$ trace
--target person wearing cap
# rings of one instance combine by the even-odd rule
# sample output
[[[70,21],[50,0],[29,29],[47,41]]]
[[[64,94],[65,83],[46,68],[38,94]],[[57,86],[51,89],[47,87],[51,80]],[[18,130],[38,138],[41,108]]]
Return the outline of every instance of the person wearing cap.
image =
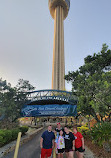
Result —
[[[57,128],[55,128],[56,136],[58,137],[61,130],[64,132],[64,130],[61,126],[60,122],[57,123]]]

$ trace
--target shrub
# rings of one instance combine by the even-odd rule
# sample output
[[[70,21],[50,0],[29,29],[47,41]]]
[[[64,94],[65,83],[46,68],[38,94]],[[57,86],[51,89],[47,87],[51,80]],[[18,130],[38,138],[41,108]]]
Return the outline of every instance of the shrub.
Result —
[[[4,130],[0,130],[0,136],[5,137],[5,135]]]
[[[12,139],[12,134],[11,130],[0,130],[0,135],[3,139],[3,144],[5,144],[11,141]]]
[[[12,134],[11,130],[4,130],[5,135],[4,139],[6,144],[7,143],[10,142],[12,139]]]
[[[78,131],[84,135],[85,136],[89,130],[89,128],[85,126],[80,126],[82,127],[77,127]]]
[[[0,136],[0,148],[4,143],[4,141],[2,136]]]
[[[0,146],[2,146],[6,143],[4,137],[5,139],[5,135],[4,130],[0,130]]]
[[[23,135],[28,131],[29,127],[27,126],[23,126],[19,128]]]
[[[104,142],[109,142],[109,141],[111,138],[111,123],[109,122],[101,122],[103,123],[99,123],[94,126],[89,133],[89,134],[94,142],[101,146],[102,146]]]
[[[84,127],[88,127],[88,121],[84,126]]]
[[[17,139],[18,135],[18,134],[20,131],[20,129],[13,129],[11,130],[12,132],[12,140],[13,140]]]
[[[13,140],[17,139],[19,131],[20,133],[21,131],[23,135],[24,134],[28,131],[29,127],[25,126],[22,127],[10,130],[0,130],[0,147],[8,143]]]

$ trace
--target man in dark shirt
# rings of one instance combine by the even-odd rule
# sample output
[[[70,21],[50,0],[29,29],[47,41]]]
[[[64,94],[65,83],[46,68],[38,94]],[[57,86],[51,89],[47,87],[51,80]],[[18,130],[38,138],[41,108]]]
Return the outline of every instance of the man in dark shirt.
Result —
[[[72,132],[70,132],[68,126],[65,126],[64,130],[65,132],[65,137],[64,135],[65,143],[65,151],[67,158],[73,158],[74,157],[75,143],[75,138]]]
[[[52,149],[54,146],[54,142],[55,136],[53,131],[52,133],[52,126],[50,126],[52,125],[48,126],[48,130],[47,130],[42,134],[40,142],[41,152],[41,158],[47,158],[45,157],[50,158],[52,153]]]

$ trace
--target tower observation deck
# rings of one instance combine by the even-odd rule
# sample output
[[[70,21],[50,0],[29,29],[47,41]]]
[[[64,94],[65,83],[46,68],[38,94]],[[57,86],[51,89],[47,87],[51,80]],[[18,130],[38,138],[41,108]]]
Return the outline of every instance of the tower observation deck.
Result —
[[[64,47],[64,21],[68,14],[70,6],[70,0],[49,0],[49,7],[50,13],[52,17],[54,20],[54,36],[53,53],[53,58],[52,75],[52,89],[63,90],[65,90],[65,80],[64,78],[65,74],[65,70]]]

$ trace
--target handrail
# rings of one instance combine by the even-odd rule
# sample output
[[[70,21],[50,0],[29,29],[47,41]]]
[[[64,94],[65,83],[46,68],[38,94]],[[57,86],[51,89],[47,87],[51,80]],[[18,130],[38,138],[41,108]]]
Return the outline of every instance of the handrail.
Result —
[[[19,147],[21,138],[21,134],[23,133],[19,132],[18,135],[16,146],[14,156],[14,158],[17,158],[18,154]]]

